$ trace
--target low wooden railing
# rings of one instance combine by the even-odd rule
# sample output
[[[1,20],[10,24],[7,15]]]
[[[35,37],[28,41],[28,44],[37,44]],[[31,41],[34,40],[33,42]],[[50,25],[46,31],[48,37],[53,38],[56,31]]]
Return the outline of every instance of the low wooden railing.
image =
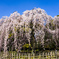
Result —
[[[13,52],[9,52],[3,53],[5,52],[0,52],[0,59],[59,59],[59,52],[58,51],[56,52],[53,51],[49,52],[45,52],[33,53],[18,53],[14,51]]]

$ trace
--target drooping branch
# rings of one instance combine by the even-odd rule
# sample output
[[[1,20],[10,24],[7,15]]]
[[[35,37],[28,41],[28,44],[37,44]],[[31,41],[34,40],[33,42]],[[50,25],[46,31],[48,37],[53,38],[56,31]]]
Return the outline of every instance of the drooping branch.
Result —
[[[44,30],[48,32],[53,35],[54,33],[55,35],[55,30],[48,29],[45,27],[44,26]]]
[[[7,50],[7,45],[8,33],[8,29],[7,27],[5,33],[4,44],[4,52],[8,51]]]

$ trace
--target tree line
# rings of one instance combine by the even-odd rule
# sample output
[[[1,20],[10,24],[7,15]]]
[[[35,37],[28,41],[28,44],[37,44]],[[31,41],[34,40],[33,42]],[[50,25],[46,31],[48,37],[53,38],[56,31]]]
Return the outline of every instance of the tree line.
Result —
[[[50,50],[59,49],[59,43],[58,45],[59,41],[59,16],[58,15],[54,17],[54,18],[48,15],[47,14],[43,9],[39,8],[34,8],[36,9],[28,10],[24,11],[22,15],[21,15],[17,12],[12,13],[9,17],[6,16],[0,19],[0,51],[4,51],[5,52],[10,50],[11,52],[11,50],[14,51],[20,52],[21,51],[30,51],[34,50],[35,51],[46,50]]]

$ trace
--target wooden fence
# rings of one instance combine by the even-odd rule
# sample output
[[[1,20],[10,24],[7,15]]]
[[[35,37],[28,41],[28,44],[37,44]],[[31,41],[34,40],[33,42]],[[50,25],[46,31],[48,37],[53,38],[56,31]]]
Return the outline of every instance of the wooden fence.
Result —
[[[5,52],[0,52],[0,59],[59,59],[59,52],[56,52],[52,51],[50,52],[45,52],[33,53],[19,53],[13,52],[9,52],[3,53]]]

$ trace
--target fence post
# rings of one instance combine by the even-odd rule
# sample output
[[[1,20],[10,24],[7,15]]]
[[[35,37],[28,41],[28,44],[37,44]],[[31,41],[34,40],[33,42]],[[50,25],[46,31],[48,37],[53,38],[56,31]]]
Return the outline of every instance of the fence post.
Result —
[[[2,59],[2,51],[1,53],[1,59]]]
[[[13,51],[12,53],[12,59],[13,59]]]
[[[50,52],[51,54],[51,58],[52,56],[52,51]]]
[[[39,52],[38,59],[40,59],[39,56],[40,58],[40,54]]]
[[[28,59],[30,59],[30,53],[28,53]]]
[[[17,59],[18,59],[18,51],[16,54]]]
[[[35,59],[34,56],[34,52],[33,55],[33,59]]]
[[[20,59],[20,52],[19,54],[19,59]]]
[[[50,59],[51,59],[51,51],[50,53]]]
[[[43,53],[43,59],[44,57],[44,51]]]
[[[23,59],[23,52],[22,54],[22,59]]]
[[[47,59],[47,53],[45,53],[46,59]]]

